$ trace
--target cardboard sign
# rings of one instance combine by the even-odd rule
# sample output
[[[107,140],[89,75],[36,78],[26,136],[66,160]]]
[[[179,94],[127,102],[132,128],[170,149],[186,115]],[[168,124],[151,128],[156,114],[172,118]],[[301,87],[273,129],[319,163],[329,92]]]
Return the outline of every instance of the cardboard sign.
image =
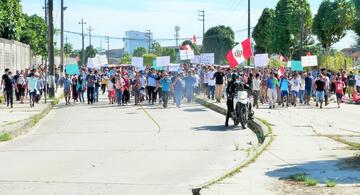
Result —
[[[202,53],[200,56],[200,63],[203,64],[214,64],[215,58],[215,57],[214,53]]]
[[[170,63],[170,56],[160,56],[162,57],[157,57],[156,60],[156,66],[168,66]]]
[[[143,57],[132,57],[131,61],[131,65],[132,65],[137,68],[139,68],[143,67]]]
[[[180,55],[180,59],[183,60],[187,60],[191,59],[190,60],[194,58],[195,54],[194,56],[194,51],[192,50],[179,50]]]
[[[78,64],[69,64],[65,66],[65,68],[66,74],[71,75],[78,75],[79,73],[79,69]]]
[[[318,66],[318,61],[317,56],[303,56],[302,55],[301,60],[303,67],[307,67]]]
[[[291,61],[291,70],[294,71],[303,71],[303,69],[302,62],[300,61]]]
[[[254,57],[255,67],[266,67],[268,65],[269,59],[268,54],[256,54]]]

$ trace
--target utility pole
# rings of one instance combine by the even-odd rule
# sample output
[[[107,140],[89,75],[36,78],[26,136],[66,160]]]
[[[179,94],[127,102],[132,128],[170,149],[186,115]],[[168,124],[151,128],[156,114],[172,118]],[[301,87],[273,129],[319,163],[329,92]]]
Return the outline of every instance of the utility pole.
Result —
[[[47,81],[48,73],[47,60],[49,57],[49,53],[48,52],[48,56],[47,59],[46,57],[44,61],[45,77],[45,89],[44,96],[45,104],[47,103],[47,99],[48,83],[48,79]],[[47,0],[44,0],[44,6],[43,8],[45,12],[45,16],[44,18],[47,25],[49,24],[48,21],[48,4]],[[49,30],[47,34],[47,40],[49,36]],[[47,50],[49,51],[49,43],[47,46]]]
[[[197,19],[203,23],[203,40],[205,37],[205,10],[198,10],[198,16],[199,18]]]
[[[175,35],[176,43],[176,47],[180,46],[179,45],[178,40],[179,42],[179,36],[180,26],[176,25],[178,26],[175,26]]]
[[[148,37],[148,53],[152,52],[151,51],[151,30],[146,30],[146,37]]]
[[[65,38],[65,44],[67,44],[69,39],[66,35]]]
[[[55,97],[55,73],[54,54],[54,34],[53,7],[53,0],[49,0],[48,5],[49,10],[48,11],[48,15],[49,23],[48,27],[49,35],[48,42],[49,46],[49,74],[50,78],[49,91],[49,97]]]
[[[61,73],[63,73],[64,69],[64,12],[66,8],[64,6],[64,0],[61,0],[61,33],[60,54],[60,61]]]
[[[88,29],[89,35],[89,45],[92,45],[92,39],[91,32],[95,29],[91,28],[91,24]]]
[[[110,44],[110,37],[108,36],[104,37],[106,38],[107,48],[107,53],[106,51],[107,55],[108,63],[109,65],[109,61],[110,57],[109,59],[110,53],[109,49],[110,50],[109,48]]]
[[[87,23],[83,21],[83,17],[81,20],[82,21],[78,23],[82,25],[82,59],[81,59],[83,64],[82,65],[86,64],[85,63],[85,57],[84,42],[84,24],[85,24]]]

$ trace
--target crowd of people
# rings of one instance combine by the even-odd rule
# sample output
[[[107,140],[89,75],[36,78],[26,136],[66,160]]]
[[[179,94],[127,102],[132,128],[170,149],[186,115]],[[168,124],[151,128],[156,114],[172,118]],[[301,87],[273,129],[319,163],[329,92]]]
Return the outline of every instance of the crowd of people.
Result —
[[[339,108],[341,103],[348,100],[359,101],[360,85],[360,71],[356,75],[351,71],[347,72],[343,70],[336,72],[324,70],[305,71],[299,72],[288,70],[282,73],[277,69],[266,68],[258,69],[232,69],[223,66],[182,64],[176,71],[157,70],[149,67],[137,71],[133,66],[95,69],[81,68],[78,75],[69,75],[65,73],[62,77],[56,74],[56,84],[63,87],[66,105],[73,103],[82,103],[93,104],[99,101],[99,94],[107,94],[109,104],[116,104],[120,106],[128,105],[131,101],[135,106],[146,102],[152,105],[156,103],[162,104],[164,108],[168,108],[168,102],[171,98],[176,106],[181,108],[181,102],[185,98],[187,102],[193,101],[193,97],[203,95],[207,98],[219,102],[226,96],[225,89],[226,84],[231,80],[231,75],[236,72],[239,76],[239,81],[249,86],[252,90],[254,108],[259,108],[259,103],[268,104],[269,109],[274,109],[277,105],[282,107],[295,106],[300,104],[309,105],[313,98],[316,107],[322,108],[329,104],[329,98],[332,94],[336,95]],[[45,72],[41,65],[39,68],[28,71],[18,71],[14,74],[7,68],[0,83],[3,89],[5,101],[8,107],[13,107],[13,94],[15,94],[16,100],[23,104],[25,98],[30,98],[30,107],[41,100],[46,89]],[[30,79],[37,82],[29,82]]]

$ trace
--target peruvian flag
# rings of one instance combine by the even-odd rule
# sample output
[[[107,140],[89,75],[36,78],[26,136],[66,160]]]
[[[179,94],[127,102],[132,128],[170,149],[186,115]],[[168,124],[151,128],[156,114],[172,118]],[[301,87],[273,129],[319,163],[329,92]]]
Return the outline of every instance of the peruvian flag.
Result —
[[[243,50],[243,55],[245,59],[247,59],[251,58],[252,54],[251,38],[248,38],[241,43]]]
[[[192,40],[191,40],[193,44],[196,44],[197,42],[196,36],[194,35],[193,34]]]
[[[188,44],[186,45],[184,45],[180,47],[180,50],[192,50],[192,47]]]
[[[284,67],[280,67],[278,71],[278,74],[279,78],[283,76],[285,73],[285,68]]]
[[[245,62],[245,59],[243,53],[243,49],[242,45],[238,44],[231,50],[227,53],[226,58],[229,63],[231,69],[232,68],[233,68],[237,66],[237,65]]]
[[[282,62],[286,62],[288,60],[281,54],[279,54],[279,57]]]

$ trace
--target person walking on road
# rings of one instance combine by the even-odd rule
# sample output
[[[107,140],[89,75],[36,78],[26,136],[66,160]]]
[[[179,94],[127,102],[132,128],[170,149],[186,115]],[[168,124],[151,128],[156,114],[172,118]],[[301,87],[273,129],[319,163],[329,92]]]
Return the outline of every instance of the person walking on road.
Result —
[[[352,98],[353,94],[352,96],[354,89],[355,91],[356,79],[352,71],[350,71],[350,73],[347,78],[347,90],[349,98]]]
[[[4,87],[4,91],[6,99],[6,104],[8,108],[9,106],[12,108],[13,108],[13,100],[14,86],[14,82],[12,77],[12,73],[9,71],[7,71],[7,73],[3,75],[2,80],[2,84]]]
[[[310,72],[306,74],[305,79],[305,103],[306,105],[310,105],[310,99],[312,95],[313,80]]]
[[[166,108],[168,107],[168,101],[170,93],[171,81],[172,80],[168,77],[168,73],[166,72],[164,72],[162,76],[162,80],[161,78],[160,83],[162,87],[162,93],[163,93],[162,95],[163,107]]]
[[[319,76],[317,80],[315,81],[316,97],[316,107],[318,107],[320,102],[320,109],[324,108],[322,107],[325,96],[325,90],[326,84],[324,78],[325,77],[321,74],[319,74]]]
[[[66,103],[66,105],[69,105],[70,104],[71,94],[71,89],[72,83],[71,79],[70,79],[68,74],[65,74],[65,79],[64,77],[63,84],[64,96]]]
[[[176,107],[180,108],[181,104],[182,95],[183,91],[183,85],[180,74],[176,74],[178,75],[175,75],[175,77],[173,85],[174,96]]]
[[[95,74],[94,75],[91,69],[90,72],[87,76],[86,78],[87,84],[87,98],[88,104],[93,104],[95,101],[95,84],[97,81]]]
[[[261,85],[260,74],[258,73],[256,73],[254,80],[253,78],[252,86],[253,92],[254,101],[253,103],[255,108],[256,106],[257,110],[259,108],[259,104],[258,103],[260,93]]]
[[[155,90],[157,86],[158,74],[157,76],[156,70],[152,68],[149,73],[148,75],[147,82],[148,98],[149,104],[155,105],[153,104],[156,102],[156,98],[157,94],[155,91]]]
[[[196,81],[196,78],[193,76],[192,75],[190,71],[188,72],[186,77],[184,77],[185,85],[185,95],[187,99],[187,102],[191,102],[193,98],[194,92],[194,85]]]
[[[301,82],[302,81],[298,78],[298,74],[296,72],[293,76],[293,77],[290,82],[291,86],[291,96],[292,100],[291,103],[295,108],[296,106],[297,100],[299,93]]]
[[[275,107],[275,106],[277,99],[277,92],[274,80],[275,79],[274,77],[274,73],[272,72],[271,71],[270,76],[267,80],[267,88],[268,88],[267,90],[269,102],[269,109],[274,109]]]
[[[215,85],[214,72],[213,67],[210,67],[210,69],[208,73],[207,72],[208,84],[208,90],[209,92],[208,99],[214,100],[215,98]]]
[[[343,94],[344,96],[344,92],[343,90],[345,86],[345,83],[340,79],[342,78],[338,77],[335,82],[335,88],[336,96],[337,100],[338,108],[340,108],[340,104],[342,100]]]
[[[83,75],[79,75],[77,81],[77,87],[76,85],[77,92],[79,99],[80,103],[84,103],[85,102],[84,95],[84,94],[86,90],[86,83],[84,78]]]
[[[5,83],[5,80],[8,76],[8,74],[10,70],[7,68],[6,67],[5,72],[2,76],[1,83],[0,84],[0,88],[4,88],[3,87]],[[6,92],[7,91],[3,90],[4,103],[7,102],[6,97],[7,99],[6,93]]]
[[[286,72],[282,78],[281,77],[280,83],[281,99],[281,104],[283,108],[285,105],[284,106],[284,101],[286,101],[286,106],[287,108],[289,105],[289,82],[287,73]]]
[[[214,73],[215,85],[215,98],[218,103],[220,103],[222,96],[224,85],[224,81],[225,75],[223,71],[220,66],[219,66],[216,73]]]
[[[121,75],[121,73],[122,72],[118,71],[115,77],[115,84],[116,98],[118,106],[122,105],[122,99],[124,87],[124,81]]]

